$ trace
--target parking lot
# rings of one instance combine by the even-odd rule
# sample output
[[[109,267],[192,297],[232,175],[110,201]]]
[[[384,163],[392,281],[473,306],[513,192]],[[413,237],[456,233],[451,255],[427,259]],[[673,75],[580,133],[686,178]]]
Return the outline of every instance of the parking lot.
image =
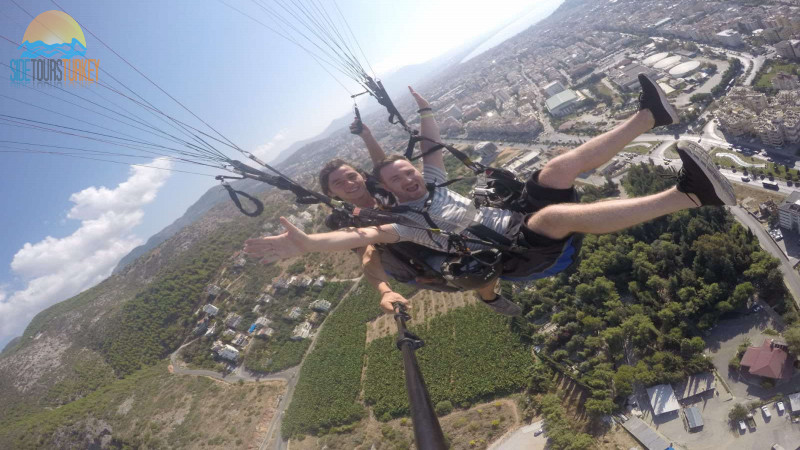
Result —
[[[791,423],[788,410],[780,416],[773,402],[767,405],[772,419],[765,419],[760,410],[754,414],[756,429],[743,432],[732,428],[727,418],[730,408],[741,399],[725,400],[715,395],[707,395],[690,406],[696,406],[701,412],[705,426],[699,431],[691,432],[687,431],[683,410],[677,415],[668,415],[670,420],[656,420],[650,424],[678,447],[689,450],[743,449],[764,450],[770,449],[773,444],[780,444],[786,449],[796,449],[800,443],[800,424]]]
[[[796,370],[792,379],[780,381],[773,389],[763,389],[759,378],[728,369],[728,362],[735,354],[740,344],[748,337],[753,346],[760,345],[764,338],[774,337],[763,333],[768,327],[777,330],[783,329],[777,316],[766,307],[723,321],[714,328],[709,336],[705,337],[708,346],[707,353],[712,359],[720,377],[730,389],[730,394],[718,378],[716,385],[717,392],[705,394],[692,399],[693,403],[684,403],[678,413],[667,413],[655,418],[646,396],[642,395],[638,398],[640,405],[644,406],[642,419],[678,448],[687,449],[770,449],[773,444],[781,444],[786,450],[800,448],[800,423],[791,423],[787,404],[784,414],[779,414],[773,401],[767,405],[772,417],[767,419],[760,410],[754,412],[755,430],[748,429],[742,432],[732,427],[728,419],[728,413],[736,403],[747,403],[755,400],[768,399],[776,395],[796,392],[800,387],[800,374]],[[700,431],[688,432],[683,407],[695,406],[700,410],[704,424]]]

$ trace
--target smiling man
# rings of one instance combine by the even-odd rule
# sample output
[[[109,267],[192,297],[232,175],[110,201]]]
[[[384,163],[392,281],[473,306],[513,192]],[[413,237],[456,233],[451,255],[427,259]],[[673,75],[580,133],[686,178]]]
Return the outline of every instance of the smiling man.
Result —
[[[415,287],[448,293],[460,289],[455,286],[449,285],[437,269],[447,255],[429,248],[409,242],[390,244],[376,244],[354,249],[361,258],[362,268],[367,280],[381,295],[381,306],[388,314],[393,312],[393,303],[399,302],[409,307],[409,301],[393,290],[388,282],[388,277]],[[319,175],[319,182],[323,193],[361,208],[388,208],[396,204],[395,197],[374,182],[368,184],[369,175],[340,159],[334,159],[325,164]],[[356,119],[350,127],[352,133],[361,137],[373,161],[380,161],[386,156],[381,147],[367,126]],[[335,212],[326,217],[325,224],[329,229],[334,230],[350,227],[363,227],[374,225],[371,221]]]

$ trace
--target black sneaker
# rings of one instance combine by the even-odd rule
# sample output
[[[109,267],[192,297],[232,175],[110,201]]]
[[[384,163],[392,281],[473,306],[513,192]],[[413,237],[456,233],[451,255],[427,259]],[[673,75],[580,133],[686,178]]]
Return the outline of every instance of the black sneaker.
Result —
[[[656,82],[643,72],[637,75],[642,91],[639,97],[639,110],[647,109],[653,114],[655,121],[654,127],[675,124],[679,122],[679,116],[676,110],[669,102],[666,95]]]
[[[513,302],[512,302],[498,293],[494,300],[489,301],[483,300],[483,303],[490,307],[497,313],[509,316],[521,316],[522,310],[520,306]]]
[[[702,206],[711,205],[736,205],[736,200],[732,186],[716,167],[708,153],[701,147],[693,143],[685,141],[679,141],[677,145],[677,151],[683,163],[683,167],[679,170],[677,188],[680,192],[696,195]]]

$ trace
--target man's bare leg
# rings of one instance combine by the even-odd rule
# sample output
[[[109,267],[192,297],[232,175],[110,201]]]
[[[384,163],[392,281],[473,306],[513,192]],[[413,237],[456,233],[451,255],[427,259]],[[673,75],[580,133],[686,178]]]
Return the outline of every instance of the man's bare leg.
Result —
[[[639,111],[630,118],[610,131],[595,137],[578,147],[547,162],[539,174],[538,183],[542,186],[557,189],[569,189],[579,174],[599,167],[608,161],[641,134],[645,133],[653,128],[655,121],[651,112],[645,109]]]
[[[562,239],[572,233],[603,234],[615,232],[678,211],[699,206],[700,202],[692,193],[691,198],[674,187],[663,192],[643,197],[604,201],[586,204],[564,203],[547,206],[531,216],[525,224],[534,232],[553,239]]]

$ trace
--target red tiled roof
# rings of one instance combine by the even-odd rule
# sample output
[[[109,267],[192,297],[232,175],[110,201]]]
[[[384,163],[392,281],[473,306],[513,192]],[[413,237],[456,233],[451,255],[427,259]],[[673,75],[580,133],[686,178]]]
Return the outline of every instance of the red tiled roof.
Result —
[[[761,347],[749,347],[743,356],[740,364],[745,367],[749,367],[749,373],[760,376],[777,379],[788,377],[791,367],[786,365],[788,355],[785,350],[772,346],[772,340],[766,339]]]

